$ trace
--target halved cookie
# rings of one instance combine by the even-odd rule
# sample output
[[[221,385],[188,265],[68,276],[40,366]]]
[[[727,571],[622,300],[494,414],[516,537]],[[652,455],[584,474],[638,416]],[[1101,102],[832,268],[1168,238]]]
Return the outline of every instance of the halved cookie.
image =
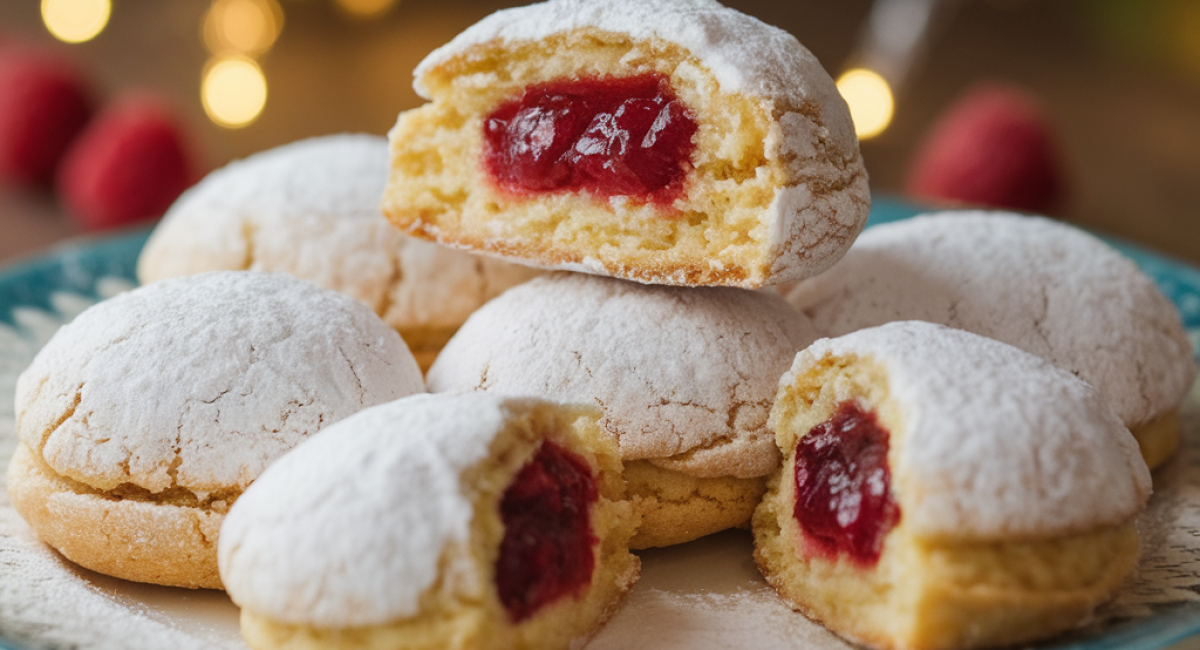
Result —
[[[755,556],[767,580],[791,605],[845,637],[881,649],[948,650],[1012,645],[1040,639],[1083,623],[1099,603],[1109,598],[1136,563],[1139,545],[1135,519],[1149,497],[1150,477],[1133,438],[1092,387],[1044,360],[1002,343],[929,323],[898,322],[815,343],[799,355],[783,380],[770,419],[785,460],[754,516]]]
[[[870,207],[867,180],[849,112],[826,71],[792,35],[709,0],[639,1],[553,0],[492,14],[428,56],[415,70],[417,92],[433,102],[402,114],[391,132],[392,172],[383,200],[384,211],[404,232],[456,246],[550,268],[576,270],[658,284],[755,287],[796,280],[818,273],[840,257],[864,225]]]
[[[615,609],[638,576],[640,563],[627,548],[637,522],[625,497],[615,442],[597,426],[598,409],[472,393],[413,396],[369,409],[331,427],[272,466],[230,511],[220,541],[220,572],[234,601],[242,607],[242,634],[252,648],[403,648],[567,648],[589,637]]]

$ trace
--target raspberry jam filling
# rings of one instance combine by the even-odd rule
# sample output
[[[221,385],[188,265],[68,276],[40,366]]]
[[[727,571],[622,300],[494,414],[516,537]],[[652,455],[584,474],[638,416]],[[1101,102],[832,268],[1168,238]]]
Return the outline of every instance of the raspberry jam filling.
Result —
[[[579,594],[590,582],[595,561],[593,547],[598,540],[593,533],[590,520],[590,506],[598,500],[598,490],[590,468],[584,460],[550,441],[545,441],[538,452],[520,471],[502,497],[500,508],[505,530],[496,567],[496,582],[500,600],[514,623],[527,619],[545,605],[565,596]]]
[[[545,83],[527,87],[521,96],[504,102],[484,122],[484,165],[496,185],[515,194],[585,190],[601,197],[626,196],[666,206],[682,194],[683,180],[691,167],[692,137],[697,127],[692,115],[675,96],[665,75],[646,74],[627,78],[589,78]]]
[[[796,499],[793,515],[805,533],[811,549],[830,559],[843,553],[860,566],[872,566],[878,561],[885,536],[900,521],[900,511],[890,491],[890,473],[887,463],[889,433],[881,427],[875,414],[862,409],[855,402],[847,401],[840,404],[835,414],[828,420],[814,427],[799,440],[795,458],[795,477]]]

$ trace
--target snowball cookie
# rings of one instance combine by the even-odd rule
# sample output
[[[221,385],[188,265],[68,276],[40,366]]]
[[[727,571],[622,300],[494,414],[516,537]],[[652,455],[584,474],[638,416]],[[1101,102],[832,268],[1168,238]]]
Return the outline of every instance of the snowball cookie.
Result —
[[[824,270],[843,254],[865,223],[870,208],[867,178],[848,108],[820,63],[789,34],[710,0],[555,0],[492,14],[428,56],[415,70],[417,93],[433,102],[401,115],[391,134],[391,175],[383,200],[385,213],[404,231],[424,238],[545,267],[577,270],[658,284],[755,287],[797,280]]]
[[[766,476],[777,467],[780,458],[766,421],[779,378],[797,352],[817,337],[805,319],[776,295],[729,288],[688,289],[640,284],[580,274],[557,273],[509,290],[477,311],[448,344],[427,375],[430,392],[478,389],[516,395],[531,394],[559,401],[591,403],[603,407],[602,427],[618,438],[631,500],[643,519],[633,548],[671,545],[735,526],[746,525],[764,490]]]
[[[769,583],[794,607],[855,643],[896,650],[957,650],[1028,643],[1081,624],[1136,565],[1139,544],[1134,519],[1147,501],[1151,479],[1133,437],[1090,385],[1041,358],[994,340],[929,323],[908,320],[818,341],[798,355],[782,382],[769,420],[785,460],[754,516],[755,557]]]
[[[840,263],[819,277],[796,286],[788,296],[789,301],[809,315],[822,333],[831,337],[891,321],[913,319],[935,322],[997,339],[1048,359],[1095,386],[1134,434],[1151,469],[1169,457],[1180,442],[1180,423],[1176,415],[1196,376],[1192,348],[1175,307],[1134,263],[1095,237],[1069,225],[1044,218],[1000,212],[941,212],[868,229]]]
[[[423,368],[427,368],[442,345],[473,310],[508,287],[533,277],[537,271],[440,247],[402,235],[383,218],[377,205],[387,177],[387,141],[380,136],[343,134],[308,139],[261,152],[213,172],[179,198],[150,237],[138,261],[138,276],[142,283],[214,270],[252,270],[288,273],[347,294],[367,304],[402,335]]]
[[[423,390],[422,375],[400,337],[365,306],[345,296],[289,276],[251,272],[215,272],[155,283],[93,306],[57,332],[18,379],[15,402],[19,444],[7,476],[12,504],[44,541],[75,562],[94,571],[135,581],[186,587],[220,588],[216,552],[217,533],[228,508],[269,463],[322,427],[367,407]]]
[[[637,524],[625,496],[615,441],[597,426],[598,409],[476,393],[414,396],[369,409],[336,424],[271,467],[232,508],[224,526],[219,549],[221,572],[231,597],[241,607],[242,635],[254,650],[282,648],[496,649],[577,647],[612,614],[638,576],[640,563],[627,546]]]

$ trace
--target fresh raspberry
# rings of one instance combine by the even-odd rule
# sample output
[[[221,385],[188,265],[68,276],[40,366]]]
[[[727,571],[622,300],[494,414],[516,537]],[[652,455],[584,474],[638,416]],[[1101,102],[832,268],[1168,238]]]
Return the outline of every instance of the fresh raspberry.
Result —
[[[1063,193],[1063,177],[1050,124],[1029,95],[1018,89],[989,83],[970,90],[944,112],[926,136],[910,169],[906,190],[915,198],[959,202],[1043,213],[1048,213],[1057,208]]]
[[[92,104],[87,86],[77,71],[65,61],[51,54],[20,45],[6,44],[0,51],[0,180],[23,186],[49,186],[63,154],[91,116]]]
[[[97,116],[67,153],[57,178],[58,189],[69,210],[88,229],[101,229],[117,226],[160,216],[194,180],[194,173],[180,128],[164,103],[151,97],[141,95],[118,101]]]

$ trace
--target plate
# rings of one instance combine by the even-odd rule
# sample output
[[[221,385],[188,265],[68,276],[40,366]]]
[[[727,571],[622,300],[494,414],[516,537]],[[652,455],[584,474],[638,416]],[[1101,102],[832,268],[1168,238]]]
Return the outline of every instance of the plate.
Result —
[[[0,648],[11,650],[121,648],[125,650],[175,648],[245,648],[237,635],[237,610],[222,592],[184,590],[129,583],[77,568],[37,541],[0,491]],[[614,650],[635,647],[696,650],[753,646],[764,650],[792,648],[843,650],[852,647],[783,605],[763,582],[752,562],[750,536],[743,531],[728,531],[684,545],[642,552],[644,574],[625,606],[589,645],[587,650]],[[1200,393],[1194,390],[1183,410],[1184,444],[1179,453],[1155,474],[1155,494],[1140,522],[1145,546],[1139,572],[1087,627],[1041,646],[1049,650],[1156,650],[1200,633]],[[12,396],[16,377],[55,329],[94,302],[134,287],[136,256],[149,233],[139,232],[109,238],[78,241],[0,271],[0,395],[0,466],[6,467],[15,445]],[[1146,271],[1179,307],[1195,349],[1200,341],[1200,270],[1127,242],[1107,239]],[[870,224],[908,218],[920,210],[898,200],[876,199]],[[1180,643],[1179,647],[1200,648],[1200,636]]]

